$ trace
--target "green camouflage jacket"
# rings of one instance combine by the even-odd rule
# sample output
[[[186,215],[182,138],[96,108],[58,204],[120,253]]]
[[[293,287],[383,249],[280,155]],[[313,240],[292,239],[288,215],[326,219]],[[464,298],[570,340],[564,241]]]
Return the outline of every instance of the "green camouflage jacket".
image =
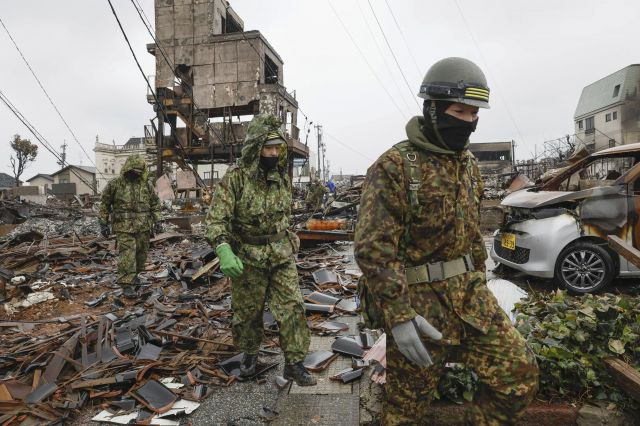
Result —
[[[237,256],[245,263],[258,267],[276,266],[291,260],[299,244],[296,235],[289,231],[292,198],[290,181],[286,170],[287,162],[287,149],[281,149],[278,168],[266,173],[259,164],[260,153],[268,132],[280,129],[281,124],[275,117],[268,115],[257,115],[251,122],[248,127],[240,158],[237,163],[229,169],[214,192],[206,220],[207,229],[206,236],[211,245],[215,247],[223,243],[229,243]],[[287,238],[264,245],[247,244],[241,241],[243,236],[254,237],[279,234],[287,231]]]
[[[319,205],[322,201],[324,194],[328,192],[328,188],[319,181],[315,180],[309,185],[308,192],[305,202],[309,204]]]
[[[130,233],[149,232],[154,223],[161,220],[161,209],[159,199],[149,179],[147,167],[143,157],[139,155],[133,155],[128,157],[118,177],[110,181],[102,192],[99,216],[100,223],[111,223],[114,231]],[[133,180],[124,174],[131,169],[142,169],[141,178]]]
[[[413,318],[416,312],[412,309],[404,268],[434,262],[451,260],[472,252],[476,269],[484,271],[485,267],[486,252],[479,228],[479,209],[483,188],[476,160],[472,153],[466,150],[459,154],[439,148],[428,141],[421,131],[422,117],[413,117],[406,126],[406,130],[411,150],[420,155],[421,183],[417,194],[420,207],[411,207],[402,154],[398,148],[394,147],[382,154],[369,169],[364,183],[359,216],[355,238],[355,253],[356,259],[366,279],[367,285],[382,310],[386,324],[390,327]]]

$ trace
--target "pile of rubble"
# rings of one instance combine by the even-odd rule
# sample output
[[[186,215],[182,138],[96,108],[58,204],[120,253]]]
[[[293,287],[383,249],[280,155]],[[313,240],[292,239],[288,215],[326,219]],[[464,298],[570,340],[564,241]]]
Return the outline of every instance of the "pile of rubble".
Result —
[[[0,318],[0,424],[54,423],[72,418],[86,406],[99,412],[93,420],[117,423],[178,424],[175,415],[193,412],[215,386],[230,386],[235,380],[258,379],[278,364],[262,363],[253,378],[239,378],[239,363],[242,357],[233,347],[230,326],[232,314],[229,281],[218,272],[218,259],[201,234],[204,227],[193,225],[193,232],[179,233],[171,230],[153,238],[145,271],[140,275],[142,286],[139,299],[132,301],[122,298],[122,290],[116,283],[114,238],[104,239],[95,231],[95,217],[78,218],[70,211],[66,220],[51,215],[41,218],[28,211],[29,218],[0,240],[0,298],[3,302]],[[353,266],[353,257],[343,250],[345,246],[325,244],[304,250],[299,256],[298,267],[308,321],[313,332],[321,335],[336,334],[345,329],[340,316],[356,315],[358,303],[355,292],[359,273]],[[372,372],[377,380],[384,381],[384,336],[378,338],[369,331],[354,336],[337,338],[328,354],[311,353],[304,363],[315,371],[325,368],[338,356],[354,357],[353,367],[333,378],[347,384],[359,378],[366,367],[374,365]],[[269,312],[264,311],[265,338],[262,354],[278,354],[277,324]],[[286,388],[288,382],[280,377],[279,384]]]

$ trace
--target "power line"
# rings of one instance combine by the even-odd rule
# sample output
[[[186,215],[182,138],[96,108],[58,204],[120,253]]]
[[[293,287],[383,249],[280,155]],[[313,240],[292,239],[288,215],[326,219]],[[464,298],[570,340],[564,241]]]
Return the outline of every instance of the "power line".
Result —
[[[415,66],[417,71],[420,78],[423,76],[423,71],[421,71],[419,66],[411,50],[402,30],[390,5],[388,1],[389,0],[385,0],[385,2],[393,19],[400,34],[403,40],[405,46]]]
[[[69,165],[51,145],[41,133],[36,129],[7,97],[0,89],[0,99],[7,107],[23,124],[42,146],[54,156],[60,163]],[[96,193],[96,188],[93,184],[88,182],[79,174],[74,170],[72,165],[70,171]]]
[[[408,118],[402,111],[398,105],[394,98],[387,89],[380,78],[374,70],[372,66],[355,40],[342,20],[340,16],[332,4],[331,0],[327,0],[327,2],[350,39],[365,62],[369,69],[392,102],[402,117]]]
[[[469,33],[471,39],[479,53],[485,66],[486,71],[492,81],[492,85],[497,86],[496,81],[490,74],[488,67],[488,63],[485,58],[481,49],[468,23],[462,10],[459,5],[457,0],[455,0],[455,4],[466,28]],[[524,139],[520,130],[516,123],[514,118],[506,101],[506,100],[501,97],[498,97],[504,105],[511,122],[519,136],[524,142]]]
[[[323,134],[328,136],[337,142],[341,145],[355,153],[368,160],[373,162],[375,160],[371,158],[367,155],[355,149],[349,145],[345,143],[336,137],[327,132],[323,128]]]
[[[104,178],[104,176],[96,166],[94,162],[88,154],[78,139],[68,123],[65,119],[45,88],[19,47],[1,18],[0,19],[0,23],[6,32],[16,49],[28,68],[41,89],[64,124],[65,126],[72,136],[74,140],[81,149],[90,162],[96,169],[99,174]]]
[[[362,7],[359,1],[357,1],[358,8],[363,19],[365,23],[367,29],[381,58],[387,72],[392,75],[391,67],[389,66],[387,62],[380,46],[377,41],[372,29],[367,20],[366,16]],[[397,82],[396,78],[389,79],[392,81],[398,93],[402,92]],[[404,97],[402,96],[400,97],[408,111],[412,109],[411,108]]]
[[[412,98],[420,111],[422,110],[416,98],[416,96],[407,79],[391,46],[374,10],[370,1],[371,0],[367,0],[372,13],[387,45],[399,70],[410,93]]]

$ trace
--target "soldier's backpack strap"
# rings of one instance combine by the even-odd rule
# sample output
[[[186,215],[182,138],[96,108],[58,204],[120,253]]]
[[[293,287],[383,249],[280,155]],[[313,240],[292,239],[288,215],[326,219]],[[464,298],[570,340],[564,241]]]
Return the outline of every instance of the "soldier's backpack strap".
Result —
[[[421,176],[420,155],[413,147],[409,141],[405,141],[397,144],[395,146],[400,152],[402,157],[404,173],[407,184],[408,197],[410,202],[410,210],[411,212],[420,207],[418,195],[422,183]]]

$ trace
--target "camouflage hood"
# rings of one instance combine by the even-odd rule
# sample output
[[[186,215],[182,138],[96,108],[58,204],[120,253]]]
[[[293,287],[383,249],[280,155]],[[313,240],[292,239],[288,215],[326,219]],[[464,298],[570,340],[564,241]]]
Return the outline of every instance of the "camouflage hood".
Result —
[[[437,153],[449,155],[458,155],[455,151],[445,149],[434,144],[429,141],[422,130],[424,123],[424,117],[420,116],[415,116],[407,123],[405,128],[408,140],[417,147],[425,150]]]
[[[284,135],[281,129],[283,123],[272,115],[265,114],[261,114],[254,117],[248,126],[243,146],[241,152],[241,157],[238,161],[238,165],[249,170],[258,170],[259,164],[260,153],[265,142],[268,133],[275,131],[279,132],[283,140],[285,139]],[[286,168],[287,154],[287,149],[280,150],[280,159],[277,167],[282,170]]]
[[[143,180],[148,180],[148,169],[145,161],[143,157],[139,154],[135,154],[128,157],[119,174],[124,177],[126,173],[132,170],[141,170],[141,176]]]

